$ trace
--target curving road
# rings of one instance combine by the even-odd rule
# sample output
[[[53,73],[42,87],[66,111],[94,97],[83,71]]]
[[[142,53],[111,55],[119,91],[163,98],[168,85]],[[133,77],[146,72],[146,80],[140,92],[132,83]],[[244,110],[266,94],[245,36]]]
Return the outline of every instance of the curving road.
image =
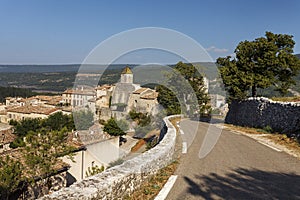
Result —
[[[181,135],[183,142],[186,142],[187,149],[187,153],[181,156],[180,163],[175,175],[178,175],[177,179],[167,197],[168,200],[205,199],[300,199],[300,160],[289,155],[283,152],[279,152],[245,136],[236,134],[230,131],[222,130],[212,125],[210,135],[211,136],[205,139],[213,144],[215,139],[220,135],[219,139],[214,147],[207,156],[201,159],[199,157],[199,151],[210,124],[206,123],[186,120],[179,124],[184,133]]]

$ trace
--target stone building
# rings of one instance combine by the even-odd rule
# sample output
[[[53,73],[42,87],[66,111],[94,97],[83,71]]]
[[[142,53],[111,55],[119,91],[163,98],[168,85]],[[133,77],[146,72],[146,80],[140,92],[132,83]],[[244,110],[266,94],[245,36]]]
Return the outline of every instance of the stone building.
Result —
[[[7,122],[7,123],[11,120],[18,120],[16,121],[22,120],[28,118],[39,118],[43,119],[48,117],[48,116],[57,112],[61,111],[60,109],[56,108],[42,106],[38,106],[26,105],[27,106],[22,106],[7,108],[6,112]]]
[[[151,113],[152,115],[157,114],[155,109],[158,105],[158,101],[157,100],[158,94],[156,91],[149,88],[140,88],[132,93],[129,98],[128,105],[128,109],[130,110],[134,110],[138,112],[145,113]]]
[[[82,87],[81,89],[75,88],[77,89],[68,89],[62,93],[62,101],[66,104],[68,104],[72,106],[73,107],[84,107],[88,106],[88,101],[96,96],[95,90],[90,88],[84,88]]]
[[[121,78],[119,83],[117,83],[113,92],[112,96],[111,105],[114,106],[120,106],[121,104],[126,105],[127,105],[129,100],[130,94],[131,94],[136,90],[140,88],[140,85],[136,84],[133,84],[133,74],[130,68],[128,67],[129,66],[125,67],[121,74]]]
[[[2,153],[6,151],[10,150],[10,148],[9,146],[11,142],[13,142],[16,137],[13,133],[12,135],[12,127],[9,125],[0,123],[0,153]]]
[[[136,110],[137,112],[148,113],[153,115],[156,114],[157,106],[158,108],[158,103],[157,98],[158,94],[156,91],[149,88],[143,88],[138,84],[133,84],[133,74],[130,68],[128,66],[124,68],[121,74],[121,78],[119,83],[117,83],[113,91],[112,96],[110,109],[111,113],[106,110],[100,114],[100,119],[102,114],[106,114],[104,116],[107,120],[107,118],[113,117],[119,119],[123,118],[132,110]],[[107,116],[107,114],[111,114],[110,117]]]

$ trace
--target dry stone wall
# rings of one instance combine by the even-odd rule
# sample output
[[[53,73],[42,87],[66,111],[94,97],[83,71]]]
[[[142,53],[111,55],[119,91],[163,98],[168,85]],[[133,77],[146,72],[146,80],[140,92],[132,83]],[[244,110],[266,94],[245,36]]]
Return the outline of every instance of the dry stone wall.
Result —
[[[273,101],[267,98],[261,97],[255,98],[248,98],[247,100],[239,101],[233,101],[230,106],[229,112],[228,112],[226,117],[225,122],[236,125],[243,126],[262,128],[269,126],[271,127],[273,131],[279,132],[281,133],[292,134],[300,136],[300,103],[294,102],[281,102]]]
[[[99,199],[119,199],[133,192],[136,188],[140,187],[141,183],[162,168],[168,165],[173,160],[176,138],[176,130],[169,120],[174,117],[180,117],[180,114],[175,116],[171,116],[164,118],[165,127],[166,133],[158,145],[146,152],[132,159],[125,162],[121,165],[111,168],[97,175],[88,178],[74,184],[69,187],[43,197],[43,200],[50,199],[54,200],[69,199],[78,199],[82,200]]]

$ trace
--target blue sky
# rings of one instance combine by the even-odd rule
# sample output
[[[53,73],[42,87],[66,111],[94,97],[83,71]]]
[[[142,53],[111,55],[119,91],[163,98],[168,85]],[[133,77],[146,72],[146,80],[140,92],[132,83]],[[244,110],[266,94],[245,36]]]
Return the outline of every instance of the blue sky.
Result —
[[[224,1],[220,0],[202,1],[173,1],[145,0],[111,1],[45,0],[26,0],[21,1],[9,0],[0,0],[0,64],[28,64],[81,63],[91,50],[102,41],[115,34],[129,29],[143,27],[162,27],[176,30],[190,36],[207,49],[213,58],[232,54],[237,44],[243,40],[251,40],[264,35],[265,31],[271,31],[275,33],[293,34],[296,42],[295,53],[300,53],[300,1],[294,0],[281,1],[275,0],[240,0]]]

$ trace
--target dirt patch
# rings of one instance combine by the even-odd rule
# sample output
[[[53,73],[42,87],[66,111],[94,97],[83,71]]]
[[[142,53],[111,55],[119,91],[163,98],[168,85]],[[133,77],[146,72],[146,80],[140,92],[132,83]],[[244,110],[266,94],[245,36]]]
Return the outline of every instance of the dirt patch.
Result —
[[[137,152],[140,148],[146,144],[146,141],[144,139],[140,139],[136,144],[136,145],[131,148],[131,152],[133,153]]]

